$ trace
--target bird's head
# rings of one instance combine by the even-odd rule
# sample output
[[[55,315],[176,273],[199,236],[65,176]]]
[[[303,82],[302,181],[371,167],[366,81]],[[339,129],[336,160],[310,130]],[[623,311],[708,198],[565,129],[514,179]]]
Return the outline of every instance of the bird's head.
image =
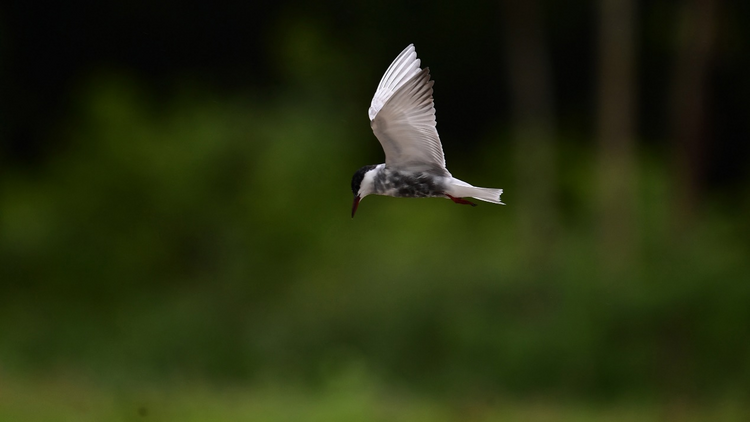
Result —
[[[376,165],[367,165],[356,171],[352,178],[351,186],[354,196],[354,200],[352,210],[352,219],[354,216],[360,201],[366,196],[374,192],[374,176],[376,172]]]

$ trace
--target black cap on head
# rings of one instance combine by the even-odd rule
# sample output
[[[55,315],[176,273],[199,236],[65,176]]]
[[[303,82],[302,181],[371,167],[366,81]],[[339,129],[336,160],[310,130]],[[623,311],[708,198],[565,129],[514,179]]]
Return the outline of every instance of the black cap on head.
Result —
[[[366,172],[376,167],[376,165],[368,165],[363,167],[356,171],[352,178],[351,187],[352,187],[352,191],[355,196],[358,194],[362,181]]]

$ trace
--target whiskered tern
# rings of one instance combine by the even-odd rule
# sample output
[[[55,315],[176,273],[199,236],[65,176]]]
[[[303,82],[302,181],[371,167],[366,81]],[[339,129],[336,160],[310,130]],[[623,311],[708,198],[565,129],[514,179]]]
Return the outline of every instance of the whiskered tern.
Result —
[[[387,69],[378,86],[369,109],[372,130],[381,144],[386,156],[385,163],[376,165],[368,165],[361,168],[354,174],[351,185],[354,196],[352,211],[353,218],[361,200],[368,195],[373,194],[397,197],[440,197],[449,199],[458,204],[477,205],[463,198],[468,197],[501,205],[502,189],[476,187],[454,177],[446,168],[442,147],[436,128],[435,111],[432,94],[434,81],[430,80],[429,68],[421,69],[414,45],[410,44],[401,52]]]

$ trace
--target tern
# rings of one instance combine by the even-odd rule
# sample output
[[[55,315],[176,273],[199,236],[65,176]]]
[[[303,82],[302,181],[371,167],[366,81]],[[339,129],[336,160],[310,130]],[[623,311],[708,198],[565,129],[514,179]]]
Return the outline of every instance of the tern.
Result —
[[[379,83],[369,109],[372,130],[385,151],[385,163],[365,166],[356,171],[352,179],[351,185],[354,196],[352,211],[353,218],[361,200],[368,195],[373,194],[397,197],[443,197],[459,204],[477,205],[462,198],[469,197],[496,204],[501,204],[502,189],[476,187],[454,177],[446,168],[443,150],[436,128],[435,111],[432,94],[434,81],[430,80],[429,68],[421,69],[414,45],[410,44],[396,58],[388,68]]]

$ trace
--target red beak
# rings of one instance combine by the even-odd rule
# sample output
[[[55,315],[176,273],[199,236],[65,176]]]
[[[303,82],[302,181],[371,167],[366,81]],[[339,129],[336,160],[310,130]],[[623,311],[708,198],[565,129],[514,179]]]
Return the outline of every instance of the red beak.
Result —
[[[352,209],[352,218],[353,218],[358,207],[359,203],[361,199],[359,195],[358,195],[356,196],[355,196]]]

